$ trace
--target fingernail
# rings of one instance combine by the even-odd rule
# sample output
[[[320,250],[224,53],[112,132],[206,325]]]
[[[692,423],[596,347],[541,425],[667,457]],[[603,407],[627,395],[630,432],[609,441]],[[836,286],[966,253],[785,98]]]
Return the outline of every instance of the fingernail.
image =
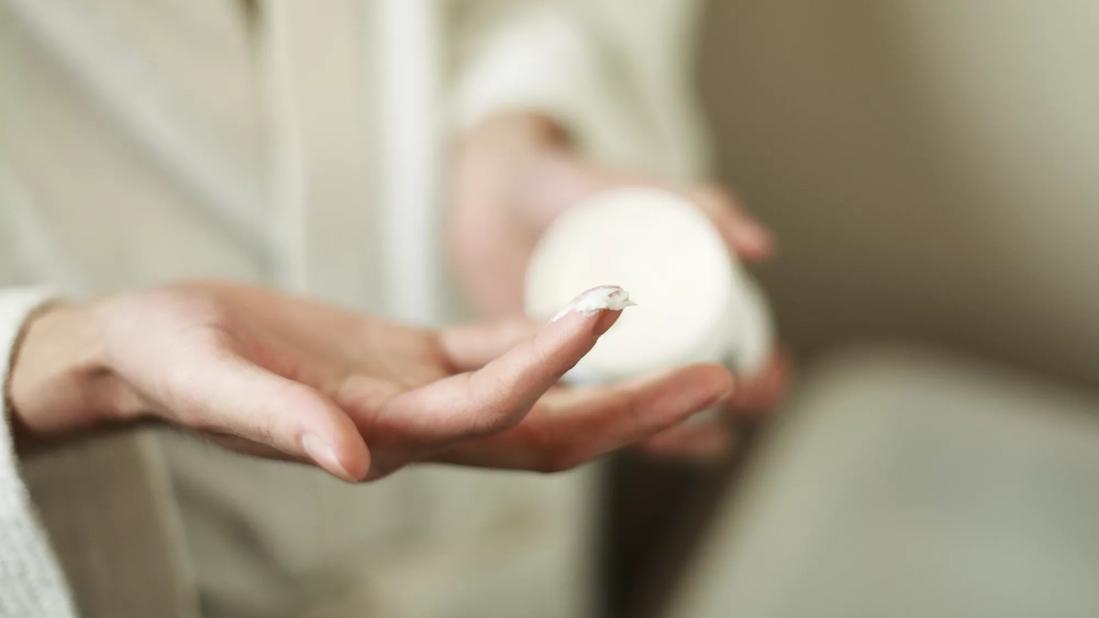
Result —
[[[354,480],[349,472],[344,468],[336,454],[334,449],[314,434],[309,433],[304,435],[301,441],[303,448],[312,460],[323,468],[345,479]]]
[[[552,318],[551,322],[554,322],[573,312],[578,312],[584,315],[591,315],[597,312],[607,310],[620,311],[625,308],[637,304],[630,300],[628,292],[620,286],[612,285],[602,285],[587,290],[576,297]],[[610,322],[605,326],[609,328]]]

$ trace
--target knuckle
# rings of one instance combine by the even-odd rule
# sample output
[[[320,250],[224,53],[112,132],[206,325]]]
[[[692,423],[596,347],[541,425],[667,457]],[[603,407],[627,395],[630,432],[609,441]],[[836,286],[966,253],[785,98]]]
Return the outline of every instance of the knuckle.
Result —
[[[495,380],[489,384],[484,383],[490,377],[475,373],[471,380],[477,382],[468,384],[472,401],[476,402],[472,407],[473,433],[484,435],[502,432],[513,428],[521,421],[528,406],[516,400],[514,396],[506,393],[511,390],[508,384],[500,380]]]
[[[287,444],[280,434],[277,421],[269,414],[262,414],[257,417],[252,419],[251,418],[249,431],[251,434],[249,438],[258,442],[284,450],[289,450],[293,449],[293,445]]]
[[[483,411],[478,417],[473,432],[480,435],[488,435],[505,432],[515,427],[522,420],[522,415],[518,413],[511,406],[494,406]]]

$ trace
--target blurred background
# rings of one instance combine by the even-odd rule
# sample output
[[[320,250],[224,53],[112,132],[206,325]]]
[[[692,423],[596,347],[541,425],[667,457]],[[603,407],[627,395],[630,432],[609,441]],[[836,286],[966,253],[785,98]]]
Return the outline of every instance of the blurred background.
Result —
[[[1099,71],[1099,3],[1087,1],[968,0],[964,2],[742,0],[710,3],[697,75],[720,154],[720,176],[777,233],[781,256],[759,272],[801,366],[794,397],[781,416],[752,436],[751,451],[727,472],[735,484],[694,480],[689,491],[658,493],[655,500],[704,513],[723,503],[698,540],[704,559],[687,569],[685,590],[673,596],[674,616],[1087,616],[1099,614],[1099,488],[1099,279]],[[634,508],[643,484],[638,481],[615,502],[622,513]],[[674,562],[686,540],[678,535],[656,562]],[[635,615],[653,615],[651,600],[630,608]],[[699,498],[716,487],[729,493],[724,500]],[[622,540],[625,563],[642,551]]]
[[[897,1],[763,2],[711,2],[703,42],[699,81],[719,145],[722,177],[773,227],[782,242],[782,258],[764,276],[788,337],[802,353],[816,353],[855,338],[902,335],[945,344],[1094,385],[1099,333],[1099,289],[1094,274],[1099,226],[1099,119],[1099,79],[1095,74],[1099,4],[1085,0],[1042,2],[975,0],[958,3]]]

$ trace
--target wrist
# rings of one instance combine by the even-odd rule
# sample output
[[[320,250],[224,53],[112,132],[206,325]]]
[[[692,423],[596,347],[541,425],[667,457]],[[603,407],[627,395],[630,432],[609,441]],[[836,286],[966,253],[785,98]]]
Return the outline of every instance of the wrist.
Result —
[[[551,117],[534,112],[515,111],[490,116],[467,131],[459,140],[459,148],[476,151],[506,152],[510,154],[537,154],[547,151],[558,151],[571,150],[572,138],[563,126]]]
[[[467,183],[481,195],[490,190],[497,196],[508,196],[523,191],[533,178],[539,175],[546,162],[567,157],[572,153],[571,140],[563,128],[550,118],[536,114],[517,112],[492,116],[465,133],[457,144],[456,157],[457,181]]]
[[[468,131],[459,142],[455,155],[454,194],[456,207],[491,217],[508,217],[537,236],[559,213],[561,203],[574,193],[584,191],[575,186],[585,175],[577,173],[581,167],[568,132],[552,118],[534,113],[516,112],[492,116]]]
[[[13,350],[6,395],[9,402],[13,423],[22,433],[34,438],[45,438],[89,428],[125,416],[128,390],[107,364],[95,303],[56,303],[45,306],[32,314],[27,320]]]

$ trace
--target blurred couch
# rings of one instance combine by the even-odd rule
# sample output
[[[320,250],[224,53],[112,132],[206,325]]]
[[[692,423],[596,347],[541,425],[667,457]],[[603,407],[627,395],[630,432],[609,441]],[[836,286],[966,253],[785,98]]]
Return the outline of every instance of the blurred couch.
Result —
[[[688,570],[670,611],[676,618],[820,616],[1099,616],[1099,198],[1099,3],[1093,0],[924,2],[915,0],[737,0],[711,3],[699,79],[715,128],[722,177],[778,233],[781,258],[760,271],[786,336],[802,361],[799,389],[750,459],[742,490],[723,504],[706,529],[701,560]]]

